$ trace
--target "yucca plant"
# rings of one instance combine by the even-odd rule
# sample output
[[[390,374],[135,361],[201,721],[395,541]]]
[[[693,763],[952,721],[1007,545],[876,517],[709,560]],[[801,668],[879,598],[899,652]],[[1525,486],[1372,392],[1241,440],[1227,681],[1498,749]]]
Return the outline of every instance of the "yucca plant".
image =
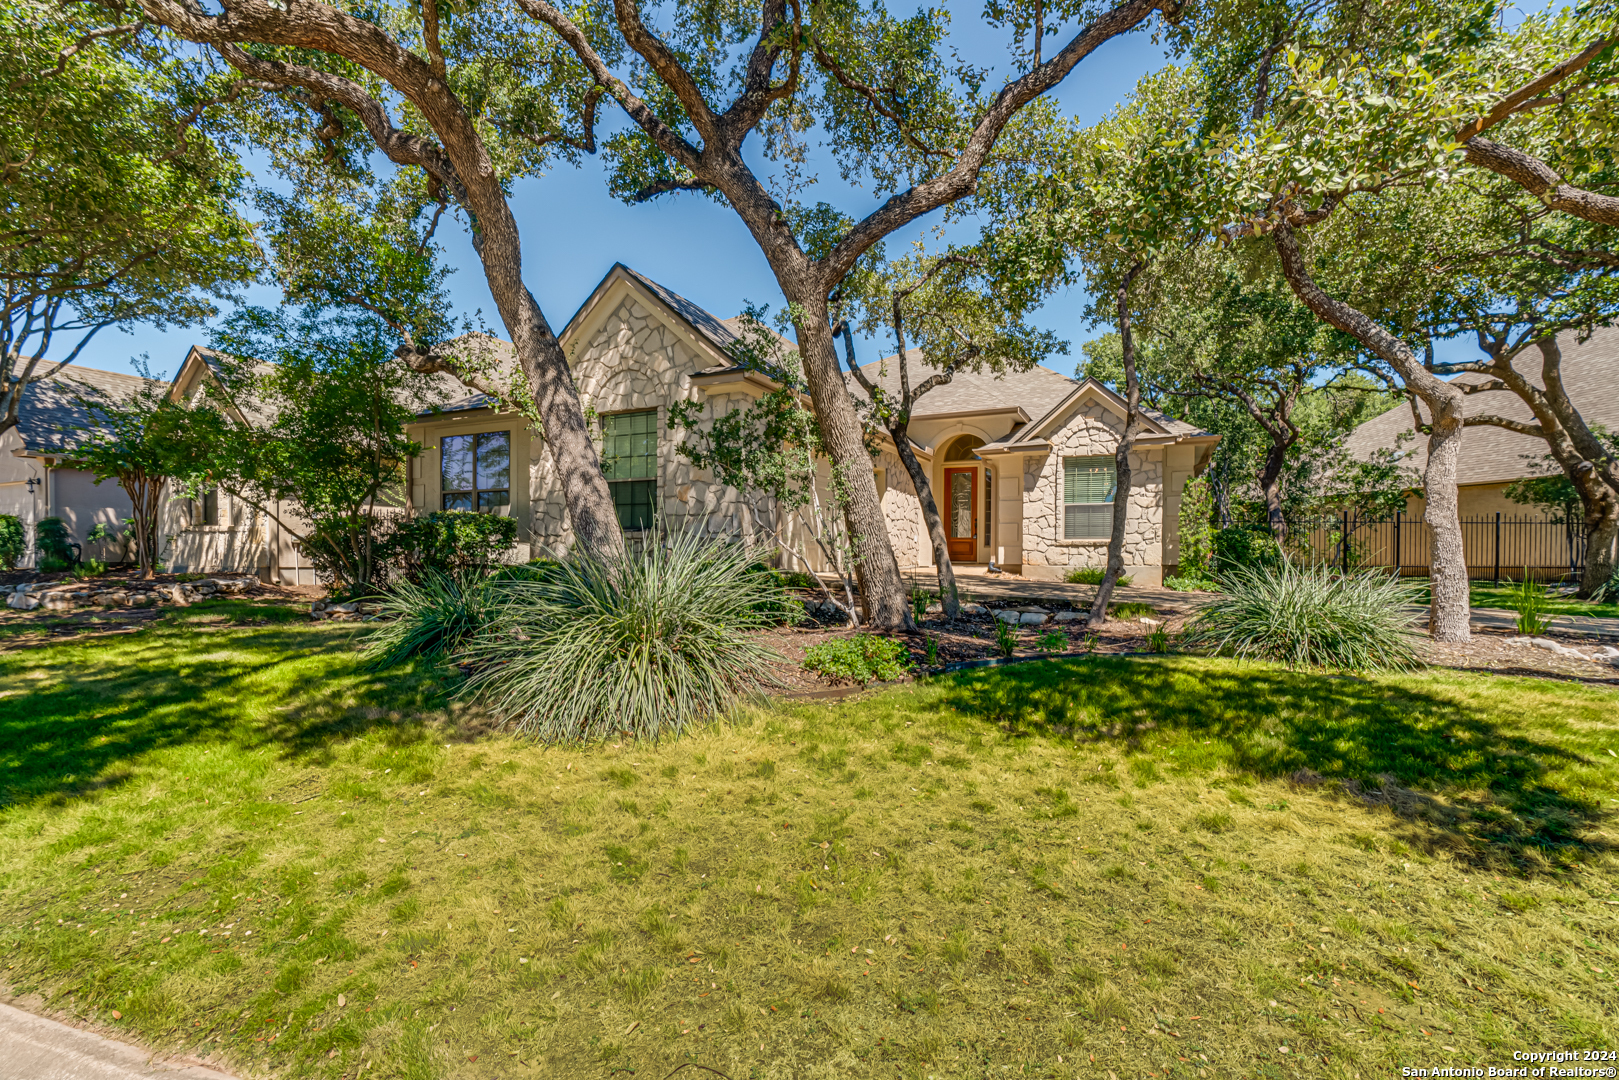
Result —
[[[1235,567],[1227,571],[1222,581],[1225,592],[1202,610],[1188,626],[1183,642],[1246,658],[1274,660],[1295,668],[1308,666],[1360,671],[1406,670],[1418,665],[1415,630],[1414,588],[1378,571],[1342,576],[1325,565],[1303,567],[1286,560],[1276,566]]]
[[[672,535],[642,551],[608,558],[580,550],[539,580],[515,580],[498,583],[498,618],[461,655],[475,670],[463,692],[521,731],[547,742],[572,742],[622,736],[649,740],[677,734],[727,712],[741,696],[777,684],[771,666],[781,658],[751,634],[776,622],[786,595],[776,577],[751,571],[757,553],[691,532]]]
[[[422,573],[418,582],[402,579],[381,599],[380,621],[361,647],[376,668],[384,668],[419,657],[434,657],[455,653],[490,622],[494,612],[494,587],[485,574],[474,569],[447,573],[429,570]]]

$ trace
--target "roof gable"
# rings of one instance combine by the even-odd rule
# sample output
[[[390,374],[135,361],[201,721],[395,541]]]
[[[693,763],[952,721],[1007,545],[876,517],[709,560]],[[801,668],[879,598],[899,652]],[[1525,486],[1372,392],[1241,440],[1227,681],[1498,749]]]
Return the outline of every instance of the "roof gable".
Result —
[[[737,367],[728,350],[742,340],[739,317],[724,321],[700,306],[621,263],[615,263],[559,334],[559,341],[570,360],[576,351],[588,344],[626,296],[633,296],[685,339],[699,358],[698,370],[715,371]],[[792,344],[782,339],[789,349]]]

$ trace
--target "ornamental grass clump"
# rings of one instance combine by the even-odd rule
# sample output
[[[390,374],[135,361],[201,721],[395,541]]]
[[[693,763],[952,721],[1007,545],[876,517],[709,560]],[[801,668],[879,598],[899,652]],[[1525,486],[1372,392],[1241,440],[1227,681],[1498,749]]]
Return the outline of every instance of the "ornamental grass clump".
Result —
[[[469,644],[460,657],[474,669],[463,693],[523,733],[547,742],[574,742],[617,737],[656,739],[681,733],[727,713],[741,697],[777,684],[772,665],[781,658],[752,634],[778,622],[787,597],[773,576],[752,571],[758,553],[691,533],[669,535],[643,552],[608,557],[580,550],[542,576],[498,582],[495,622]]]
[[[1226,590],[1190,623],[1183,642],[1246,658],[1277,661],[1294,668],[1311,667],[1359,671],[1407,670],[1417,666],[1414,590],[1396,578],[1377,572],[1341,576],[1325,565],[1304,567],[1285,560],[1275,566],[1234,567],[1225,573],[1221,582]]]
[[[379,623],[363,643],[363,650],[375,668],[385,668],[417,658],[432,658],[454,654],[491,622],[495,608],[494,589],[486,574],[472,569],[455,572],[423,571],[416,582],[406,579],[397,582],[380,602]]]

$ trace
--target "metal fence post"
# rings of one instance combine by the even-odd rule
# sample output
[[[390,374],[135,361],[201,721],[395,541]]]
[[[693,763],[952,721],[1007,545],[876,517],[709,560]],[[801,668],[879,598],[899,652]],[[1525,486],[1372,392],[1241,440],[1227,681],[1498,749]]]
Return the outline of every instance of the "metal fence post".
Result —
[[[1349,572],[1349,513],[1345,511],[1342,517],[1342,571],[1346,576]]]
[[[1499,585],[1500,579],[1500,536],[1501,514],[1498,510],[1495,514],[1494,531],[1494,582]]]
[[[1402,554],[1400,545],[1401,537],[1401,520],[1403,516],[1403,511],[1397,511],[1394,522],[1393,539],[1393,558],[1394,568],[1393,575],[1397,578],[1401,576],[1402,560]]]

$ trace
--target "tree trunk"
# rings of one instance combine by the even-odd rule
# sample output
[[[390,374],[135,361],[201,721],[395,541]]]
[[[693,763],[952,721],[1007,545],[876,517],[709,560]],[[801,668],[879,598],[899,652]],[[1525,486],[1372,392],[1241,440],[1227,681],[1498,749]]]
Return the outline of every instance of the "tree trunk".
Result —
[[[163,483],[161,479],[154,481],[143,474],[127,474],[119,477],[119,483],[131,499],[136,545],[136,556],[141,580],[149,580],[155,577],[155,548],[156,518],[159,500],[158,496]]]
[[[1123,548],[1126,532],[1131,481],[1130,454],[1142,426],[1140,408],[1140,386],[1136,366],[1128,303],[1129,286],[1142,266],[1138,262],[1127,274],[1124,282],[1117,291],[1118,322],[1125,378],[1126,421],[1116,452],[1116,486],[1106,569],[1086,621],[1087,628],[1096,628],[1105,621],[1111,596],[1123,569]]]
[[[896,632],[914,630],[907,589],[889,539],[876,487],[871,458],[862,438],[862,427],[841,372],[829,323],[825,296],[812,289],[795,289],[787,298],[803,310],[796,322],[800,358],[804,368],[821,438],[834,468],[834,484],[841,489],[844,514],[854,548],[853,563],[860,589],[865,622],[877,629]]]
[[[1280,497],[1280,478],[1290,444],[1273,443],[1267,452],[1259,478],[1259,482],[1266,508],[1268,523],[1272,532],[1279,544],[1285,543],[1287,536],[1287,528]]]
[[[889,427],[898,454],[905,466],[915,488],[929,536],[936,563],[941,604],[948,619],[959,618],[960,610],[958,590],[949,553],[945,528],[926,474],[910,447],[907,421]]]
[[[1600,515],[1594,521],[1587,515],[1587,543],[1585,565],[1577,596],[1587,599],[1612,579],[1615,571],[1615,547],[1619,537],[1619,502],[1610,500]],[[1604,598],[1611,603],[1619,599],[1611,596]]]
[[[1457,468],[1464,421],[1463,398],[1460,389],[1429,372],[1413,350],[1364,313],[1329,296],[1314,282],[1290,225],[1282,224],[1272,234],[1284,276],[1299,299],[1325,322],[1350,335],[1391,366],[1410,389],[1430,408],[1431,429],[1425,478],[1426,518],[1432,534],[1430,635],[1440,641],[1467,641],[1470,637],[1470,592],[1461,528],[1458,515]]]

